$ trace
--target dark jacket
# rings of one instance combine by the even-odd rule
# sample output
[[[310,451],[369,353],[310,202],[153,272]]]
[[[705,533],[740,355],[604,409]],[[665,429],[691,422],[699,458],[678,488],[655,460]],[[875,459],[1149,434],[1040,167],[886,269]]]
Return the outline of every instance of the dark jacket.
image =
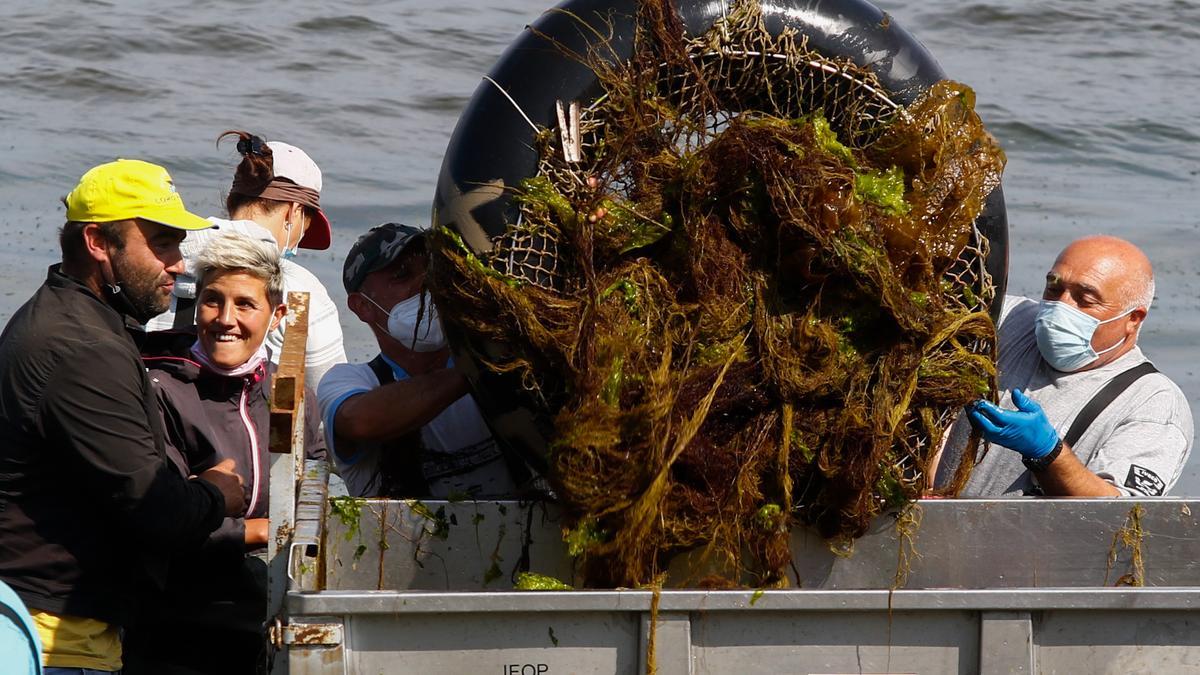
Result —
[[[195,474],[223,460],[233,459],[244,483],[247,511],[242,517],[225,519],[220,527],[210,535],[198,552],[183,552],[175,559],[165,595],[156,600],[149,614],[166,620],[152,623],[176,631],[181,621],[254,631],[265,622],[266,594],[265,569],[244,545],[244,518],[268,518],[270,470],[269,437],[269,377],[265,367],[245,377],[230,377],[210,371],[194,360],[190,350],[196,338],[192,332],[149,333],[143,347],[143,358],[156,393],[169,453],[181,474]],[[314,397],[308,396],[306,410],[306,448],[308,458],[325,458],[325,445],[319,428]]]
[[[269,379],[265,368],[245,377],[231,377],[212,372],[193,359],[190,350],[196,338],[191,332],[150,333],[143,347],[143,359],[155,389],[169,453],[182,473],[196,474],[226,459],[233,459],[244,483],[247,511],[243,517],[226,519],[205,543],[204,555],[230,560],[240,559],[244,552],[244,518],[268,518],[269,478]],[[309,458],[325,458],[325,444],[319,431],[314,396],[306,396],[306,451]]]
[[[124,318],[79,282],[62,274],[58,265],[51,267],[46,282],[15,314],[0,337],[0,575],[31,608],[124,624],[129,617],[139,589],[164,583],[170,554],[181,547],[197,545],[223,521],[224,503],[219,490],[208,482],[184,479],[169,461],[154,393]]]

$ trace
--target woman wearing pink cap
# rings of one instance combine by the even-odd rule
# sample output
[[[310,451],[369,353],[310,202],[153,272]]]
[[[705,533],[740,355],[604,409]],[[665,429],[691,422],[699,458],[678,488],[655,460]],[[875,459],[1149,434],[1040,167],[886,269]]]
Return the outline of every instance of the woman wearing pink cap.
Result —
[[[187,273],[177,276],[171,309],[146,324],[149,331],[190,328],[194,324],[196,287],[194,271],[196,260],[217,231],[240,233],[275,244],[283,260],[285,298],[288,291],[309,292],[309,323],[306,362],[306,383],[314,390],[325,372],[331,367],[346,360],[337,308],[323,285],[315,275],[292,260],[300,248],[322,250],[329,248],[331,240],[331,224],[319,205],[323,176],[314,161],[300,148],[281,142],[266,142],[260,137],[244,131],[228,131],[218,136],[218,142],[231,136],[237,139],[237,149],[242,158],[237,167],[226,201],[228,219],[209,218],[218,228],[187,238],[181,246]],[[273,362],[278,362],[286,322],[281,322],[279,327],[268,334],[267,345]]]

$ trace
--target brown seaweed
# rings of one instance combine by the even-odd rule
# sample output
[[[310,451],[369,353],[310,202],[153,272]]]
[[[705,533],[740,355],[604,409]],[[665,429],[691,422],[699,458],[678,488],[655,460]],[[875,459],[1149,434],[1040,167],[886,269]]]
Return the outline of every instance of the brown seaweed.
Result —
[[[890,108],[862,94],[881,87],[869,72],[815,53],[792,31],[774,37],[764,27],[756,2],[744,2],[703,36],[688,37],[669,2],[642,2],[638,40],[628,62],[581,54],[596,71],[606,94],[586,110],[584,162],[566,163],[552,129],[539,136],[540,172],[514,192],[523,214],[504,241],[553,241],[561,284],[550,286],[500,270],[496,251],[479,259],[449,230],[434,236],[433,285],[441,315],[478,343],[503,344],[503,358],[474,354],[491,371],[517,373],[553,418],[549,479],[568,517],[567,540],[580,557],[586,585],[644,586],[657,582],[673,554],[693,550],[703,558],[694,577],[672,582],[767,587],[787,584],[789,529],[806,522],[828,538],[856,538],[874,516],[932,490],[931,464],[951,416],[964,404],[995,392],[994,329],[988,310],[993,291],[980,262],[987,248],[972,224],[1002,172],[1004,156],[975,113],[972,90],[955,82],[941,81],[908,108]],[[856,93],[820,89],[802,64],[819,61],[854,76],[866,88]],[[776,59],[745,57],[749,53],[782,55]]]

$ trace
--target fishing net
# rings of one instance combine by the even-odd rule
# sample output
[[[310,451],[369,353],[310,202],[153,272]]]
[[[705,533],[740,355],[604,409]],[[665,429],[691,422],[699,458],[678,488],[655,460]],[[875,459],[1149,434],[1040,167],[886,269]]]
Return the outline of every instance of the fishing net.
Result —
[[[786,585],[791,527],[807,523],[835,542],[862,535],[873,516],[931,490],[934,457],[949,423],[964,403],[994,395],[993,286],[984,266],[988,245],[973,224],[1002,173],[1004,156],[975,113],[973,91],[959,83],[939,82],[907,108],[895,104],[870,70],[816,52],[794,31],[768,32],[756,2],[742,2],[703,35],[688,36],[669,2],[641,2],[633,56],[619,61],[603,49],[576,55],[595,71],[604,93],[576,112],[565,101],[561,124],[538,134],[539,169],[513,193],[521,214],[487,253],[475,254],[449,229],[435,234],[432,283],[441,316],[469,336],[477,362],[494,373],[513,373],[553,423],[548,476],[569,520],[564,535],[589,586],[640,586],[658,581],[672,556],[688,550],[700,559],[680,585]],[[954,494],[971,468],[966,461],[946,493]]]

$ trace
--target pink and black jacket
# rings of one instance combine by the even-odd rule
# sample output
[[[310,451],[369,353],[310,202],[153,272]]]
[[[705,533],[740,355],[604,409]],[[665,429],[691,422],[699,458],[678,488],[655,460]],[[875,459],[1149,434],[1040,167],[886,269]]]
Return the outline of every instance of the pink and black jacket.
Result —
[[[196,338],[194,334],[183,332],[149,333],[142,349],[148,376],[155,390],[169,457],[184,475],[195,475],[227,458],[233,459],[244,482],[247,511],[240,517],[228,518],[209,536],[198,553],[179,555],[173,564],[165,605],[183,607],[211,601],[229,601],[244,606],[260,590],[265,613],[265,583],[252,591],[243,580],[250,553],[244,543],[244,519],[268,517],[269,477],[269,373],[265,367],[247,376],[232,377],[210,371],[192,358],[189,351]],[[326,458],[326,453],[314,397],[309,395],[306,410],[306,450],[308,458]]]

